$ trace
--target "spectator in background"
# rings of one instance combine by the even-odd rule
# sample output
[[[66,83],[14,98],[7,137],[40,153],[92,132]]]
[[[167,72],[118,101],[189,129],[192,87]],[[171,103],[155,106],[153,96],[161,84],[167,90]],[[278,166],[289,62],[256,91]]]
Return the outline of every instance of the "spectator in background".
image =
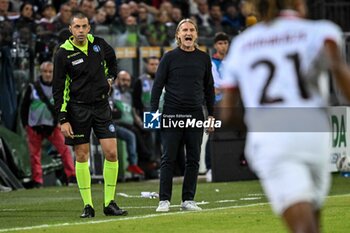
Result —
[[[155,20],[154,19],[153,15],[148,12],[148,8],[143,5],[144,4],[139,4],[137,19],[137,22],[140,28],[142,28],[146,26],[146,25],[151,23]]]
[[[152,4],[147,3],[146,1],[143,1],[138,4],[140,6],[138,7],[143,7],[147,8],[148,13],[152,15],[155,15],[159,11],[158,7],[156,7]]]
[[[215,94],[215,102],[218,103],[222,98],[222,91],[221,89],[223,76],[222,78],[222,66],[225,62],[224,59],[226,56],[228,51],[229,45],[230,40],[227,34],[223,32],[219,32],[215,34],[214,41],[214,48],[216,52],[213,55],[211,60],[212,62],[212,73],[214,82]]]
[[[129,16],[126,21],[126,25],[125,32],[121,34],[118,35],[116,39],[116,46],[121,47],[132,47],[149,46],[149,44],[145,36],[140,32],[139,27],[137,24],[136,18],[133,16]],[[135,65],[136,67],[136,59],[132,58],[125,58],[119,60],[119,66],[131,73],[135,72],[136,70]]]
[[[86,15],[90,22],[90,26],[93,21],[93,18],[95,14],[97,6],[96,7],[96,2],[93,0],[81,0],[80,2],[79,9],[82,13]]]
[[[107,1],[108,0],[96,0],[97,2],[97,8],[101,8]]]
[[[0,21],[7,20],[8,20],[10,16],[9,11],[9,7],[10,5],[9,0],[0,0]]]
[[[168,33],[169,39],[168,39],[170,46],[175,43],[173,39],[172,40],[174,33],[175,35],[176,28],[178,24],[183,18],[183,16],[181,8],[177,6],[174,6],[172,9],[170,17],[170,21],[166,24]]]
[[[135,82],[133,90],[133,96],[134,106],[136,110],[138,115],[143,118],[143,112],[146,111],[150,111],[151,93],[155,76],[159,63],[159,58],[155,57],[144,58],[145,64],[145,71]]]
[[[240,14],[239,10],[236,4],[231,2],[228,2],[225,7],[224,15],[223,17],[222,24],[224,32],[230,36],[234,36],[244,29],[245,25],[245,21],[244,17]]]
[[[199,0],[197,1],[198,5],[198,10],[199,10],[198,14],[194,15],[193,17],[196,21],[198,25],[199,33],[200,37],[198,43],[207,45],[211,45],[213,39],[209,39],[213,37],[215,33],[214,32],[215,27],[213,27],[213,22],[211,18],[211,17],[207,0]]]
[[[106,19],[107,15],[104,9],[102,8],[98,8],[96,11],[95,15],[94,15],[93,20],[95,23],[97,27],[97,25],[101,25],[105,24]]]
[[[130,8],[130,14],[135,17],[139,16],[138,15],[138,9],[139,7],[137,2],[133,1],[128,1],[128,4]]]
[[[137,24],[136,18],[133,16],[129,16],[126,21],[126,28],[125,32],[118,36],[117,41],[117,45],[121,47],[134,46],[132,47],[145,46],[149,46],[149,44],[145,36],[141,33]]]
[[[128,24],[127,23],[128,18],[131,16],[130,6],[126,3],[122,3],[119,7],[118,14],[119,12],[119,15],[114,25],[114,26],[118,32],[119,33],[121,34],[126,32]]]
[[[223,31],[222,20],[223,20],[222,11],[220,5],[217,3],[213,3],[210,7],[209,11],[210,13],[210,26],[212,30],[212,33],[216,33],[221,32]]]
[[[170,25],[168,24],[170,20],[168,14],[164,11],[160,11],[155,17],[155,21],[147,25],[141,29],[142,34],[145,35],[150,46],[168,46],[170,45],[170,41],[169,28]]]
[[[45,5],[44,5],[42,10],[41,15],[42,16],[40,20],[40,21],[51,22],[52,22],[55,17],[57,13],[56,10],[52,4],[47,4]]]
[[[197,23],[198,27],[202,27],[206,28],[209,27],[210,23],[210,19],[209,8],[207,0],[197,0],[198,9],[198,13],[194,15],[194,17]]]
[[[54,20],[53,24],[54,23],[57,34],[59,34],[60,33],[62,29],[68,31],[68,29],[67,29],[69,25],[71,16],[72,16],[72,6],[67,3],[65,3],[60,6],[59,14],[58,12],[58,14]],[[68,39],[68,38],[69,37],[65,38]],[[70,34],[69,31],[68,33]]]
[[[37,188],[42,187],[43,183],[43,176],[41,162],[42,142],[45,138],[53,144],[62,158],[64,169],[67,179],[67,183],[75,180],[75,175],[73,157],[68,147],[64,143],[64,138],[60,131],[60,129],[57,124],[57,120],[53,104],[52,86],[53,72],[53,66],[52,62],[43,62],[40,66],[40,74],[38,81],[29,85],[26,91],[22,102],[21,111],[21,117],[22,123],[26,130],[27,134],[27,139],[30,155],[31,166],[33,186]]]
[[[14,31],[13,36],[14,44],[24,51],[29,55],[29,63],[34,62],[34,55],[35,42],[36,24],[34,20],[34,16],[33,5],[28,2],[24,2],[21,6],[21,10],[20,14],[14,21]],[[32,76],[32,73],[27,72],[23,73],[25,78],[29,78],[28,74]],[[21,61],[17,58],[17,64]]]
[[[72,13],[74,13],[78,11],[79,9],[79,0],[68,0],[67,4],[71,7],[72,11]]]
[[[190,17],[191,15],[195,15],[198,14],[199,11],[198,8],[197,0],[188,0],[189,4],[188,2],[189,6],[189,13]]]
[[[128,159],[129,165],[127,169],[131,173],[140,175],[144,175],[144,172],[138,165],[137,142],[141,138],[136,138],[136,137],[133,131],[127,128],[123,127],[124,124],[134,125],[134,119],[137,118],[133,105],[132,100],[132,96],[130,90],[131,82],[131,78],[130,74],[125,71],[120,71],[117,78],[114,83],[113,87],[113,91],[110,99],[112,107],[112,116],[116,123],[116,131],[117,137],[127,142]],[[122,124],[118,124],[121,122]]]
[[[107,25],[111,25],[115,24],[115,22],[117,18],[117,12],[116,5],[115,1],[111,0],[108,0],[103,4],[103,8],[106,13],[106,19],[104,24]]]
[[[143,119],[143,113],[149,111],[150,111],[151,107],[150,102],[151,104],[151,93],[155,76],[159,63],[159,58],[155,57],[144,58],[145,64],[145,71],[135,82],[133,90],[133,100],[135,109],[140,118]],[[160,161],[161,152],[160,143],[160,136],[158,131],[146,131],[149,132],[144,139],[147,143],[147,144],[151,146],[152,150],[152,160],[156,161]]]
[[[178,25],[175,36],[178,47],[166,53],[161,60],[157,71],[152,90],[151,103],[151,112],[156,112],[159,108],[159,99],[165,86],[165,93],[164,99],[163,116],[182,115],[189,116],[189,120],[193,119],[204,120],[202,106],[205,101],[209,115],[208,120],[212,122],[214,98],[214,92],[213,81],[211,71],[211,63],[209,55],[201,51],[197,48],[198,30],[196,25],[193,20],[187,19],[183,19]],[[196,189],[201,147],[203,132],[203,128],[163,128],[161,132],[162,136],[163,154],[161,158],[160,183],[160,201],[156,212],[169,212],[170,204],[172,193],[172,188],[173,170],[180,145],[184,142],[186,149],[186,164],[183,184],[182,195],[181,209],[197,211],[201,209],[194,200]],[[209,127],[207,132],[211,132],[215,129]],[[180,120],[175,118],[174,121]]]
[[[248,162],[258,177],[275,213],[281,217],[289,232],[297,233],[304,232],[321,233],[321,210],[328,193],[330,184],[329,162],[330,148],[330,133],[329,116],[324,109],[327,105],[322,96],[319,85],[315,84],[328,69],[333,73],[332,77],[344,95],[350,101],[350,69],[342,57],[342,32],[336,24],[325,20],[313,21],[304,19],[306,12],[306,0],[271,0],[257,2],[257,8],[262,19],[260,23],[235,38],[226,59],[227,65],[224,66],[223,74],[225,89],[221,106],[222,112],[221,119],[225,122],[232,122],[235,116],[234,109],[240,92],[245,108],[245,118],[249,131],[247,138],[246,149]],[[305,109],[300,111],[295,109]]]
[[[117,85],[115,87],[115,92],[112,99],[114,107],[115,112],[120,112],[120,118],[116,119],[116,122],[118,126],[125,128],[133,132],[136,138],[138,157],[143,160],[150,161],[152,155],[149,149],[149,145],[147,145],[143,139],[142,133],[142,129],[143,123],[140,117],[136,113],[135,109],[132,102],[132,96],[130,92],[127,88],[130,88],[131,78],[130,74],[126,71],[120,71],[117,78],[122,80],[121,82],[117,81]],[[119,91],[123,89],[125,91]]]
[[[173,7],[179,8],[181,11],[181,15],[182,13],[183,18],[188,18],[190,16],[189,12],[190,4],[189,6],[189,1],[177,0],[173,0],[172,3],[173,3]]]
[[[35,44],[36,54],[39,61],[40,62],[51,60],[52,60],[53,52],[54,48],[57,46],[58,40],[56,32],[57,32],[56,28],[54,27],[57,25],[53,22],[56,15],[56,11],[53,5],[48,4],[50,5],[44,5],[43,8],[42,16],[44,16],[38,21],[37,22],[36,33]]]
[[[7,45],[12,45],[12,44],[13,24],[12,23],[8,16],[9,0],[0,0],[0,46]]]
[[[94,0],[80,0],[79,9],[77,10],[85,15],[86,15],[89,20],[90,28],[91,28],[91,32],[95,33],[95,28],[96,24],[94,21],[94,17],[96,13],[97,6],[97,2]]]
[[[102,37],[105,37],[110,35],[112,31],[111,32],[111,27],[105,24],[106,19],[107,15],[103,7],[101,7],[97,9],[92,21],[93,21],[95,25],[94,32],[97,36],[98,35]]]
[[[249,27],[257,23],[257,19],[256,15],[257,15],[254,9],[254,6],[252,2],[246,1],[242,1],[240,4],[240,11],[243,16],[245,19],[245,28]]]
[[[166,12],[168,16],[171,15],[172,10],[173,6],[172,2],[170,1],[162,1],[162,3],[161,3],[159,8],[159,12]]]
[[[31,3],[27,2],[23,2],[23,3],[20,8],[20,13],[19,17],[14,20],[14,24],[15,30],[16,30],[20,33],[23,28],[27,29],[30,33],[35,33],[36,31],[36,25],[34,20],[35,18],[34,13],[33,6]]]
[[[46,34],[51,34],[55,33],[56,30],[54,22],[53,22],[55,18],[56,14],[56,10],[53,5],[47,4],[49,5],[44,5],[44,6],[41,13],[41,19],[37,21],[36,33],[41,35]]]
[[[224,58],[225,58],[229,48],[229,38],[227,34],[223,32],[219,32],[215,34],[214,41],[214,46],[215,52],[211,58],[212,68],[212,74],[214,82],[215,94],[215,105],[218,105],[222,98],[222,91],[221,87],[222,79],[222,66],[224,62]],[[211,159],[211,146],[210,141],[212,137],[209,134],[209,138],[206,147],[205,163],[207,171],[206,174],[206,178],[207,182],[212,182]]]
[[[172,22],[176,25],[183,19],[183,16],[181,8],[177,6],[174,6],[172,9],[170,17]]]

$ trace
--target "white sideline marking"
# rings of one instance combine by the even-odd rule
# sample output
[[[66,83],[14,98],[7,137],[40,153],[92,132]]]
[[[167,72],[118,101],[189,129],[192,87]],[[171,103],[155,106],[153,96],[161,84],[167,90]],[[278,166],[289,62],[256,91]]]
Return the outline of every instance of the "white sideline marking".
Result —
[[[222,203],[233,202],[237,202],[237,200],[221,200],[219,201],[215,201],[215,203]]]
[[[262,198],[260,197],[251,197],[247,198],[240,198],[240,200],[257,200]]]
[[[337,195],[327,196],[326,198],[328,199],[334,197],[336,198],[341,197],[345,197],[350,196],[350,192],[349,194],[345,194]]]
[[[252,204],[237,206],[231,206],[214,208],[208,209],[204,209],[201,211],[196,212],[190,211],[182,211],[163,213],[144,215],[140,216],[128,217],[113,219],[102,220],[82,222],[64,223],[50,225],[46,224],[42,225],[27,227],[10,228],[6,229],[0,229],[0,232],[14,231],[27,230],[50,228],[66,226],[84,225],[89,224],[96,224],[110,222],[123,221],[139,219],[144,219],[156,217],[173,215],[184,214],[194,213],[209,212],[218,210],[233,209],[244,208],[248,207],[259,206],[268,205],[269,203],[267,202],[265,203],[260,203]],[[327,196],[327,199],[335,197],[336,198],[341,197],[345,197],[350,196],[350,194],[341,194],[343,195],[339,195]]]
[[[22,211],[25,209],[0,209],[0,212],[13,212],[18,211]]]
[[[262,193],[254,193],[252,194],[248,194],[248,196],[266,196]]]
[[[239,206],[235,206],[221,207],[209,209],[204,209],[201,211],[195,212],[197,211],[182,211],[163,213],[144,215],[140,216],[128,217],[113,219],[102,220],[82,222],[64,223],[50,225],[46,224],[42,225],[27,227],[10,228],[6,229],[0,229],[0,232],[14,231],[27,230],[50,228],[66,226],[74,226],[79,225],[94,224],[105,223],[110,222],[123,221],[139,219],[145,219],[149,218],[165,216],[183,214],[195,213],[208,212],[216,210],[234,209],[238,208],[242,208],[256,206],[266,205],[269,203],[258,203],[256,204],[252,204]]]
[[[124,197],[129,198],[142,198],[142,196],[140,195],[129,195],[125,193],[118,193],[115,195]]]

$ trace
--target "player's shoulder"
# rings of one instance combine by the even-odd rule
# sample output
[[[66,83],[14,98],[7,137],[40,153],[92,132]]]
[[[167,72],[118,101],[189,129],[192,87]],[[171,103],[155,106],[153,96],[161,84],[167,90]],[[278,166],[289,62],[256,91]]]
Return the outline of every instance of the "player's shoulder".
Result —
[[[165,52],[163,56],[163,57],[167,57],[172,56],[178,52],[178,47],[171,49]]]
[[[243,44],[252,39],[261,37],[261,35],[263,35],[267,28],[266,24],[261,22],[262,23],[258,23],[246,29],[241,33],[233,38],[232,41],[232,45],[233,43],[235,47],[238,47]]]
[[[341,44],[343,34],[341,28],[336,24],[328,20],[314,20],[313,23],[314,21],[313,27],[310,27],[310,34],[312,31],[314,38],[315,41],[320,40],[325,41],[323,40],[329,39],[334,41],[338,44]]]
[[[105,39],[101,37],[97,36],[94,35],[93,37],[95,41],[96,39],[96,42],[105,41]]]
[[[60,57],[64,56],[69,53],[68,49],[63,45],[65,45],[64,43],[60,45],[57,49],[55,53],[55,57]]]
[[[165,62],[171,58],[175,56],[176,58],[176,49],[177,48],[166,51],[163,55],[160,60],[160,62],[164,63]]]
[[[197,46],[196,50],[200,55],[205,56],[209,56],[207,52],[205,51],[204,51],[198,47]]]
[[[198,48],[196,48],[197,55],[199,59],[201,59],[206,62],[209,63],[211,63],[211,59],[210,55],[206,52]]]
[[[322,32],[324,34],[338,34],[338,35],[342,34],[342,31],[340,27],[336,24],[335,23],[328,20],[317,20],[316,19],[315,24],[321,33]]]
[[[340,27],[335,23],[329,20],[325,20],[324,19],[320,20],[308,20],[315,24],[315,26],[318,26],[323,28],[324,27],[326,29],[330,29],[337,30],[341,31]]]
[[[338,25],[331,21],[322,19],[322,20],[301,19],[298,19],[300,20],[294,22],[290,21],[289,27],[295,27],[298,29],[304,30],[305,31],[309,34],[316,36],[331,34],[342,34],[342,31]]]
[[[90,37],[89,41],[94,44],[101,45],[109,44],[105,41],[105,40],[104,38],[97,36],[94,36]]]

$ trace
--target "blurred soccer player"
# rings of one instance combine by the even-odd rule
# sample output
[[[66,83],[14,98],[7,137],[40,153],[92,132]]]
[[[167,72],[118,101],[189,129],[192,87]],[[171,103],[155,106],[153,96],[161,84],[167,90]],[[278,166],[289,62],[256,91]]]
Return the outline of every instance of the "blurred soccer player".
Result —
[[[320,74],[328,69],[333,72],[333,76],[346,96],[350,98],[350,71],[341,56],[341,30],[334,24],[327,21],[311,21],[302,18],[306,13],[306,5],[304,0],[260,0],[255,4],[261,15],[262,22],[248,29],[236,38],[231,45],[223,72],[225,89],[222,104],[222,119],[227,122],[234,118],[233,106],[239,89],[246,109],[245,120],[249,130],[247,140],[246,153],[248,161],[258,176],[275,212],[281,216],[291,232],[305,233],[315,233],[320,232],[320,211],[325,198],[329,190],[330,176],[328,171],[329,149],[329,128],[327,114],[322,108],[326,106],[326,102],[322,98],[317,83]]]

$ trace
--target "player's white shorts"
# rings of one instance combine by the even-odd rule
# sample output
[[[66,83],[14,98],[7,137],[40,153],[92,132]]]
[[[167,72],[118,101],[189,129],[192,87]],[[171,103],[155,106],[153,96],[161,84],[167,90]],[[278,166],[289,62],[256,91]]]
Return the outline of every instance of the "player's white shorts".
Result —
[[[259,177],[264,190],[270,201],[274,212],[280,215],[290,206],[299,202],[309,202],[313,204],[316,209],[320,209],[329,190],[330,182],[329,162],[330,156],[330,132],[316,132],[310,133],[301,132],[285,133],[277,132],[275,133],[255,132],[248,134],[246,149],[246,156],[249,164]]]

